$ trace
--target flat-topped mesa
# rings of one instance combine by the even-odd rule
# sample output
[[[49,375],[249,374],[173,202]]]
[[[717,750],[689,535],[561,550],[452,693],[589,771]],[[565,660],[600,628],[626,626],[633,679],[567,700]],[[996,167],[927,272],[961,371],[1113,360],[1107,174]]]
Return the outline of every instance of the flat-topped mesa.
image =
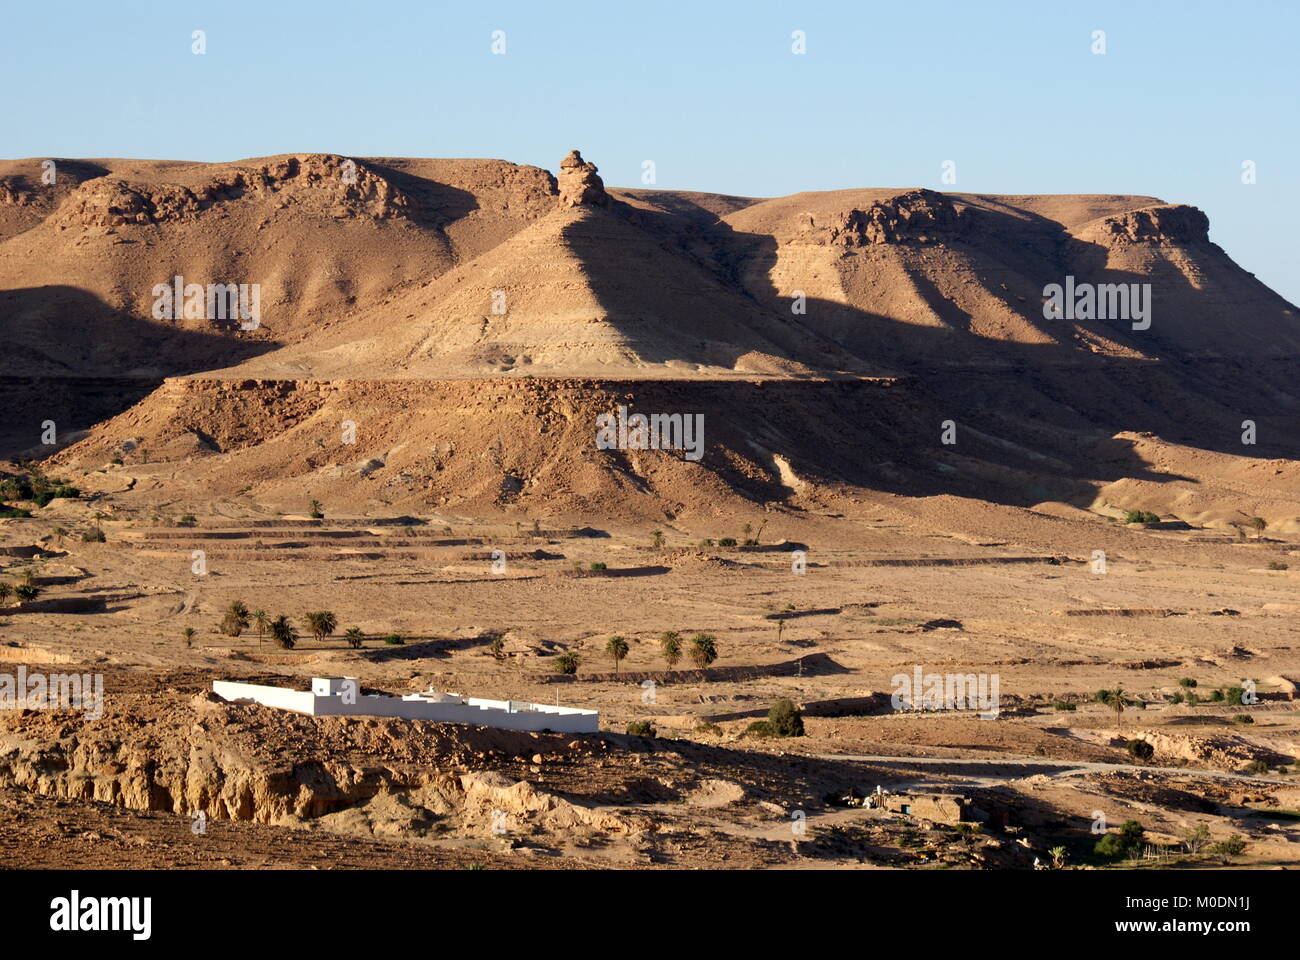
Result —
[[[1097,239],[1119,244],[1208,243],[1208,216],[1195,206],[1178,204],[1151,206],[1104,218],[1091,228]]]
[[[596,165],[583,160],[577,149],[570,151],[561,162],[558,183],[560,198],[564,204],[570,206],[593,205],[607,205],[609,198],[605,191],[602,180],[598,175]]]

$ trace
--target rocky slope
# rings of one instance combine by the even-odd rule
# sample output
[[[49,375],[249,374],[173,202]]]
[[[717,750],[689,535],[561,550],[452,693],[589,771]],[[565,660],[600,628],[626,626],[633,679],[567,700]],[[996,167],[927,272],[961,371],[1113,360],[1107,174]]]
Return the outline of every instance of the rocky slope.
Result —
[[[1294,382],[1300,339],[1297,310],[1239,268],[1211,241],[1203,212],[1141,196],[1000,197],[884,189],[802,194],[770,200],[605,187],[594,165],[571,151],[558,174],[494,161],[359,160],[311,154],[229,165],[86,162],[77,182],[48,197],[12,172],[0,178],[26,226],[3,243],[0,304],[15,322],[9,388],[26,396],[10,429],[35,442],[34,421],[90,427],[170,375],[183,374],[54,459],[57,468],[101,468],[127,445],[178,466],[172,478],[281,503],[308,493],[354,507],[442,505],[608,512],[651,518],[758,502],[809,503],[859,487],[911,493],[954,492],[1025,505],[1051,498],[1148,508],[1176,503],[1209,518],[1255,509],[1294,519],[1293,498],[1249,505],[1231,478],[1277,460],[1276,487],[1293,483],[1299,447],[1288,425],[1300,408]],[[252,331],[217,329],[207,319],[152,320],[151,285],[176,274],[264,283],[262,326]],[[594,450],[595,418],[621,403],[648,413],[706,413],[708,455],[699,466],[662,451]],[[1150,327],[1136,330],[1131,317],[1054,314],[1044,306],[1050,284],[1150,286]],[[41,389],[41,382],[103,374],[109,368],[131,389]],[[1135,454],[1133,435],[1159,454],[1159,467]],[[357,444],[340,441],[343,421],[357,424]],[[1247,419],[1259,437],[1254,447],[1240,442]],[[63,287],[34,286],[56,270]]]

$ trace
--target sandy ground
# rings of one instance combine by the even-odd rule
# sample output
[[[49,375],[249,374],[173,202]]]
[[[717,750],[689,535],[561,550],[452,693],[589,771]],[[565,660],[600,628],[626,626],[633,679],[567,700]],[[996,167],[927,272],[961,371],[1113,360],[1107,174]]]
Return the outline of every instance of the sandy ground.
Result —
[[[1266,568],[1297,545],[1281,536],[1198,542],[1198,532],[1125,528],[1097,517],[1063,519],[1011,508],[963,511],[958,504],[885,497],[834,519],[775,514],[756,550],[699,545],[726,531],[665,528],[661,547],[646,530],[612,529],[593,537],[442,517],[400,528],[346,516],[279,530],[238,502],[218,503],[191,528],[136,518],[107,521],[103,545],[54,535],[50,519],[6,521],[4,545],[41,544],[47,551],[35,559],[4,557],[11,583],[30,567],[42,592],[32,609],[12,607],[4,623],[4,667],[103,673],[107,716],[145,710],[157,699],[201,697],[213,678],[305,686],[311,676],[347,674],[391,693],[436,689],[599,708],[609,756],[551,763],[525,745],[428,760],[436,768],[499,773],[587,810],[609,813],[627,828],[572,827],[524,813],[514,845],[458,813],[435,835],[368,814],[258,823],[212,819],[207,842],[190,847],[192,809],[129,810],[71,798],[52,780],[4,794],[22,827],[3,848],[9,866],[79,865],[104,857],[114,865],[201,866],[499,866],[814,866],[1030,865],[1060,843],[1085,863],[1095,821],[1141,820],[1149,841],[1171,847],[1195,823],[1208,823],[1215,841],[1239,833],[1248,843],[1237,865],[1294,862],[1297,726],[1287,678],[1299,676],[1294,571]],[[1013,833],[971,842],[942,823],[908,818],[834,806],[834,793],[887,789],[963,795],[1006,813]],[[989,720],[972,711],[894,711],[894,675],[928,672],[997,676],[1001,715]],[[217,630],[223,608],[235,599],[292,618],[326,605],[340,620],[335,635],[282,651],[252,630],[231,638]],[[719,657],[709,670],[665,669],[657,639],[665,630],[715,635]],[[746,727],[784,697],[804,708],[806,736],[775,741],[745,736]],[[1188,676],[1201,696],[1252,679],[1262,700],[1252,707],[1168,702]],[[1135,703],[1120,716],[1091,699],[1100,688],[1122,687]],[[583,657],[576,678],[557,678],[554,657],[567,650]],[[303,728],[291,747],[324,759],[332,750]],[[1157,747],[1149,764],[1133,762],[1123,745],[1137,736]],[[40,603],[102,600],[93,612],[42,612]],[[631,649],[616,671],[603,646],[617,632]],[[79,718],[52,737],[92,737],[97,721]],[[659,740],[621,736],[634,719],[654,722]],[[11,728],[8,783],[23,780]],[[341,641],[351,625],[368,636],[360,651]],[[206,549],[207,575],[192,573],[192,549]],[[506,571],[492,572],[490,550],[506,550]],[[806,573],[791,571],[794,548],[806,551]],[[1093,572],[1095,549],[1106,550],[1106,573]],[[392,647],[378,639],[393,632],[406,642]],[[305,828],[309,844],[286,839]]]

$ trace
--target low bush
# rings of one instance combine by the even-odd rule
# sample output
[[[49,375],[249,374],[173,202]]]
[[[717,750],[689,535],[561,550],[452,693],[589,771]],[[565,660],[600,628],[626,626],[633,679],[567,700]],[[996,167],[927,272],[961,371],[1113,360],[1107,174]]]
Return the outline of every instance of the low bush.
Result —
[[[774,731],[770,722],[766,720],[757,720],[750,723],[745,730],[745,736],[755,737],[768,738],[775,736]]]
[[[1208,852],[1219,855],[1235,856],[1243,854],[1247,845],[1243,837],[1237,834],[1233,834],[1228,839],[1212,844],[1208,848]]]
[[[1126,749],[1129,755],[1135,759],[1144,762],[1150,761],[1154,754],[1154,748],[1152,744],[1145,740],[1139,739],[1132,739],[1127,742]]]
[[[777,737],[796,737],[805,735],[802,714],[790,699],[783,699],[778,701],[769,709],[767,720],[771,727],[772,734]]]

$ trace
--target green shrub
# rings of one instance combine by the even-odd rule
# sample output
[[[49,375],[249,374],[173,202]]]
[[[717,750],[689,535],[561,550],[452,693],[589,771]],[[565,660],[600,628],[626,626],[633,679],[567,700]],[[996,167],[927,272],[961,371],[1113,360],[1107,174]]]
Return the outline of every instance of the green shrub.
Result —
[[[804,735],[804,727],[802,715],[793,702],[787,698],[778,701],[769,709],[767,720],[771,727],[773,735],[779,737],[796,737]]]
[[[57,486],[34,494],[31,498],[38,506],[43,508],[49,504],[52,500],[61,498],[74,499],[80,496],[79,489],[68,486]]]
[[[722,538],[717,541],[719,547],[724,547],[733,548],[737,546],[737,541],[735,538],[727,537],[726,538]]]
[[[1194,688],[1198,685],[1195,679],[1189,677],[1185,677],[1179,680],[1179,685],[1185,688]]]
[[[392,646],[404,645],[405,641],[398,633],[388,634],[384,639],[384,644]]]
[[[27,500],[31,498],[33,492],[31,487],[25,479],[15,476],[9,476],[0,481],[0,500]]]
[[[1168,703],[1175,704],[1179,704],[1184,701],[1184,697],[1182,693],[1178,692],[1173,694],[1170,699]]]
[[[1267,566],[1268,570],[1281,571],[1289,569],[1289,567],[1287,563],[1275,560],[1269,562]]]
[[[1228,687],[1226,693],[1226,697],[1228,705],[1239,706],[1245,705],[1243,699],[1245,692],[1243,688],[1239,686]]]
[[[603,571],[607,570],[607,563],[597,561],[590,564],[589,569],[592,571]]]
[[[1138,510],[1130,510],[1125,512],[1123,522],[1127,524],[1134,523],[1155,523],[1159,522],[1159,516],[1153,512]]]
[[[1246,844],[1244,838],[1237,834],[1232,834],[1228,839],[1208,846],[1208,851],[1213,854],[1232,856],[1238,856],[1245,852]]]
[[[720,726],[714,723],[707,721],[702,721],[694,728],[694,732],[698,734],[707,734],[717,736],[722,736],[724,732]]]
[[[1129,755],[1135,759],[1144,762],[1150,761],[1154,754],[1154,746],[1147,741],[1140,739],[1130,739],[1126,745],[1126,749]]]
[[[745,730],[745,736],[755,737],[768,738],[776,736],[769,720],[757,720],[750,723]]]
[[[1241,724],[1254,724],[1255,720],[1254,717],[1246,714],[1238,714],[1240,715],[1235,715],[1231,718],[1233,722]]]
[[[183,515],[179,518],[179,523],[184,524],[193,524],[197,523],[197,518],[192,514],[188,513]]]
[[[1224,691],[1221,689],[1217,689],[1208,697],[1208,702],[1218,703],[1224,701],[1225,699]]]
[[[0,518],[29,518],[33,515],[27,509],[18,508],[3,504],[0,504]]]
[[[580,656],[576,652],[568,651],[555,656],[555,668],[557,672],[563,675],[575,675],[581,662]]]
[[[655,738],[657,734],[653,722],[646,720],[639,720],[628,723],[626,732],[629,735]]]
[[[102,543],[106,542],[106,538],[102,529],[97,528],[83,532],[80,539],[83,542],[89,543],[94,542]]]
[[[1268,773],[1268,766],[1266,762],[1259,759],[1251,761],[1246,768],[1248,773],[1260,775]]]
[[[1121,836],[1127,839],[1132,844],[1140,843],[1143,838],[1144,834],[1144,829],[1140,822],[1134,819],[1130,819],[1121,824],[1119,832]]]
[[[1094,851],[1097,855],[1111,859],[1120,859],[1128,853],[1128,847],[1123,838],[1116,834],[1107,833],[1096,845]]]

